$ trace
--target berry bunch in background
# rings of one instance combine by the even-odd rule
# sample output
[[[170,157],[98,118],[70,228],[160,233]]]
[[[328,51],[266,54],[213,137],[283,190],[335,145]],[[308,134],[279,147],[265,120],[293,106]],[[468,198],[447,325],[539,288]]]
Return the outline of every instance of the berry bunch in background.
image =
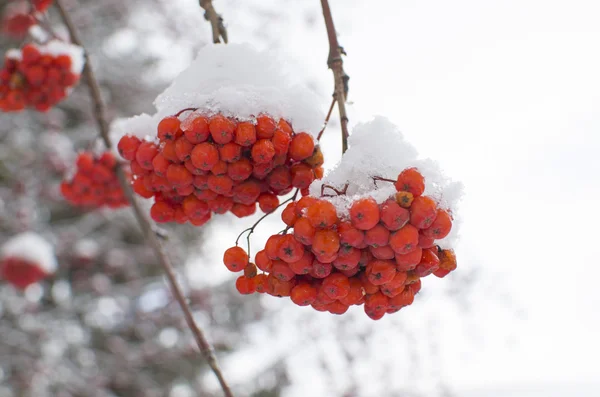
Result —
[[[83,67],[83,52],[80,47],[54,40],[44,45],[27,44],[19,50],[10,50],[6,53],[4,67],[0,71],[0,110],[7,112],[20,111],[26,108],[30,108],[43,112],[47,111],[65,98],[73,87],[79,80],[81,71]]]
[[[124,135],[119,142],[118,149],[122,157],[131,162],[134,192],[145,198],[154,198],[155,202],[151,209],[151,217],[158,223],[173,222],[182,223],[189,222],[199,227],[210,219],[213,213],[220,214],[231,212],[239,218],[255,214],[257,204],[263,212],[270,213],[279,206],[278,196],[286,194],[295,188],[303,190],[307,195],[309,184],[323,175],[323,156],[312,136],[307,133],[294,131],[290,123],[283,119],[276,120],[268,115],[260,115],[254,120],[240,120],[228,117],[220,113],[208,115],[195,111],[185,117],[178,115],[162,118],[157,127],[158,142],[143,141],[135,136]]]
[[[388,313],[393,313],[410,304],[421,288],[421,278],[433,274],[442,278],[456,268],[456,259],[452,250],[445,250],[436,246],[436,240],[446,237],[452,228],[452,216],[447,210],[439,208],[434,199],[423,195],[425,186],[423,177],[416,168],[408,168],[401,172],[395,182],[397,193],[380,204],[371,197],[362,197],[351,202],[348,219],[339,218],[337,209],[326,197],[320,198],[305,196],[298,201],[289,203],[282,214],[282,219],[287,226],[286,233],[271,236],[263,249],[257,253],[252,264],[245,249],[235,246],[224,253],[224,265],[233,272],[244,271],[235,284],[241,294],[257,292],[288,297],[296,304],[336,314],[344,314],[351,305],[363,305],[367,315],[376,321]],[[341,196],[345,192],[334,190]],[[257,275],[257,268],[263,272]]]
[[[37,234],[32,232],[26,232],[13,237],[4,244],[0,250],[0,277],[7,282],[20,289],[24,289],[33,284],[46,278],[55,272],[57,265],[54,251],[52,245],[43,238]]]
[[[61,192],[68,202],[74,205],[92,208],[97,208],[105,206],[112,208],[116,208],[129,205],[115,172],[117,161],[114,155],[110,152],[105,152],[98,156],[90,152],[83,152],[78,155],[76,163],[77,170],[73,177],[67,181],[63,181],[61,185]]]
[[[10,0],[4,8],[1,18],[2,24],[2,32],[17,39],[22,38],[26,35],[30,27],[38,24],[38,18],[40,13],[45,13],[52,3],[52,0],[33,0],[29,1],[23,0]]]

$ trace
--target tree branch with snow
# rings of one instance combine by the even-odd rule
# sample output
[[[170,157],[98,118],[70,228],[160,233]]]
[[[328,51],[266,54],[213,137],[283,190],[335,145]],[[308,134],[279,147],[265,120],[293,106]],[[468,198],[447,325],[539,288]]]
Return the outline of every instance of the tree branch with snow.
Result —
[[[116,170],[119,181],[125,195],[133,208],[136,219],[148,243],[153,249],[159,261],[165,272],[172,291],[184,314],[185,319],[196,341],[201,353],[205,358],[218,380],[225,396],[232,397],[233,394],[219,366],[212,347],[206,338],[201,328],[197,325],[182,289],[177,280],[174,268],[159,239],[154,230],[153,223],[142,209],[135,197],[122,164],[118,163]],[[84,49],[85,59],[85,64],[83,72],[89,87],[95,111],[94,115],[103,141],[107,149],[112,149],[114,145],[110,137],[105,111],[105,106],[98,82],[89,59],[89,54]],[[85,49],[73,22],[62,1],[56,0],[55,3],[63,21],[67,27],[73,43],[78,45]]]

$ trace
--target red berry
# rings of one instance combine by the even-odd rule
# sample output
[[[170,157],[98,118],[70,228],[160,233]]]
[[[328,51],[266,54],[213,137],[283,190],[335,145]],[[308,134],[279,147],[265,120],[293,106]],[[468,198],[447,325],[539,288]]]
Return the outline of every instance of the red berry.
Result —
[[[418,229],[411,225],[412,224],[407,224],[401,229],[395,232],[390,235],[389,244],[392,249],[398,254],[407,254],[415,250],[418,246],[419,234]]]
[[[305,282],[297,284],[292,290],[290,297],[293,302],[297,305],[302,306],[307,306],[311,304],[316,300],[317,294],[317,289],[310,284]]]
[[[396,190],[401,191],[406,191],[411,193],[415,198],[422,195],[425,189],[424,179],[420,172],[415,168],[408,168],[400,173],[395,184]]]
[[[160,140],[174,140],[183,134],[180,128],[181,121],[175,116],[170,116],[162,119],[159,123],[157,127],[157,135]]]
[[[225,265],[230,271],[235,272],[242,271],[246,266],[249,262],[249,258],[246,252],[241,247],[235,246],[237,247],[232,247],[226,250],[224,254],[223,261]]]
[[[377,202],[371,198],[363,198],[365,199],[360,199],[354,202],[349,211],[351,222],[354,227],[360,230],[368,230],[374,227],[380,221],[380,211]]]
[[[245,276],[240,276],[236,281],[236,288],[240,294],[251,294],[255,292],[256,292],[256,285],[254,281],[250,278],[248,278]]]
[[[216,143],[221,144],[225,144],[232,141],[234,133],[236,127],[235,123],[230,120],[221,114],[217,114],[211,118],[209,124],[209,128],[211,136]]]
[[[309,157],[313,154],[314,148],[314,141],[312,136],[308,134],[303,132],[298,134],[294,136],[291,142],[289,150],[289,154],[292,159],[296,161],[300,161],[305,159]]]
[[[410,211],[411,216],[410,223],[414,226],[420,229],[425,229],[431,226],[435,220],[437,215],[437,210],[435,201],[431,198],[426,196],[417,196],[414,200],[411,206]]]
[[[423,230],[423,235],[436,239],[441,239],[445,237],[450,233],[452,226],[452,217],[447,211],[439,209],[435,218],[435,219],[428,228]]]

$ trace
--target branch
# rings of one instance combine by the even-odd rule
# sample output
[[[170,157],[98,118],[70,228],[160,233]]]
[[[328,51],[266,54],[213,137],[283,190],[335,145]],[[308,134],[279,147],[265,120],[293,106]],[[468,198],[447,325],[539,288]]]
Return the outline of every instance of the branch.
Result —
[[[348,131],[348,119],[345,105],[348,88],[347,84],[350,77],[344,73],[342,55],[345,54],[342,47],[339,44],[337,38],[331,11],[328,0],[321,0],[324,18],[327,31],[330,49],[327,63],[329,67],[333,71],[335,88],[334,96],[337,102],[340,115],[341,128],[342,132],[342,153],[346,151],[348,146],[347,142],[349,134]]]
[[[140,206],[127,179],[123,164],[119,163],[116,169],[117,175],[122,188],[134,211],[135,217],[149,245],[153,248],[158,259],[165,272],[172,291],[184,314],[185,320],[193,335],[202,354],[206,359],[210,367],[216,376],[226,397],[234,397],[220,369],[213,351],[203,332],[195,322],[190,308],[175,275],[175,271],[159,239],[154,231],[154,225]],[[113,148],[105,112],[106,108],[102,99],[99,85],[90,62],[88,53],[83,45],[73,22],[63,4],[63,0],[55,0],[55,4],[69,32],[73,43],[84,48],[85,62],[83,73],[90,90],[90,95],[94,104],[94,114],[102,139],[109,150]]]
[[[213,39],[213,43],[221,43],[220,39],[221,37],[226,45],[228,42],[227,30],[226,29],[223,22],[223,18],[217,13],[212,4],[212,0],[200,0],[199,3],[201,7],[205,10],[204,18],[211,23],[212,29]]]

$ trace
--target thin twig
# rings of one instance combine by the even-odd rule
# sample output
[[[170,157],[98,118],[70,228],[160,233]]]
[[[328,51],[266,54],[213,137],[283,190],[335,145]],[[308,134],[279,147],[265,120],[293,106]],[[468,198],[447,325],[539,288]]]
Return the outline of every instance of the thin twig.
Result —
[[[217,13],[212,4],[212,0],[200,0],[199,2],[201,7],[205,10],[205,19],[211,23],[213,39],[213,43],[221,43],[221,37],[226,45],[228,41],[227,31],[224,25],[223,18]]]
[[[334,107],[336,102],[337,102],[336,97],[335,95],[334,95],[328,112],[322,129],[319,133],[317,137],[317,141],[321,141],[320,140],[327,126],[329,121]]]
[[[226,397],[234,397],[225,379],[217,362],[213,349],[207,340],[203,332],[196,323],[190,308],[175,275],[175,271],[159,239],[155,233],[153,223],[142,209],[136,199],[123,167],[123,164],[119,163],[116,169],[117,175],[123,190],[133,209],[136,218],[149,244],[154,250],[161,265],[165,272],[172,291],[184,314],[185,319],[193,335],[202,354],[206,359],[210,367],[216,376]],[[99,85],[90,62],[88,53],[83,46],[75,26],[63,4],[63,0],[55,0],[55,4],[68,30],[73,43],[84,48],[85,60],[86,61],[83,73],[90,90],[90,94],[94,104],[94,114],[103,140],[108,150],[113,148],[105,113],[105,106],[101,96]]]
[[[340,117],[342,136],[342,152],[346,152],[348,145],[347,141],[349,136],[348,129],[348,119],[345,106],[346,100],[348,77],[344,72],[343,65],[342,54],[344,53],[338,42],[334,24],[328,0],[321,0],[324,18],[327,31],[330,49],[327,63],[329,67],[333,71],[335,88],[334,95],[337,101]]]

